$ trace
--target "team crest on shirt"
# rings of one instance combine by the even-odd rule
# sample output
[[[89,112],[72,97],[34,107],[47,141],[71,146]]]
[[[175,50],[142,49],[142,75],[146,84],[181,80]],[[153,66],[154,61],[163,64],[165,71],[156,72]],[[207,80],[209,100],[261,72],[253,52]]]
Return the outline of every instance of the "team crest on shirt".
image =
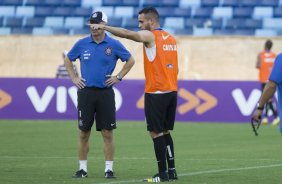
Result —
[[[112,48],[111,47],[107,47],[105,50],[105,54],[108,56],[112,55]]]

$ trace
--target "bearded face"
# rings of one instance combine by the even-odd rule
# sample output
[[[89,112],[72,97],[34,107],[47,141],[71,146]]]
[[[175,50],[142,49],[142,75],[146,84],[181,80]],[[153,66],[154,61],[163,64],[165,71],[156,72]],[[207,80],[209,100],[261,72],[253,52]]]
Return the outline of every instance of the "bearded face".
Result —
[[[139,29],[144,30],[149,30],[150,32],[151,28],[151,19],[147,19],[144,14],[139,14],[138,19],[139,24],[138,25]]]

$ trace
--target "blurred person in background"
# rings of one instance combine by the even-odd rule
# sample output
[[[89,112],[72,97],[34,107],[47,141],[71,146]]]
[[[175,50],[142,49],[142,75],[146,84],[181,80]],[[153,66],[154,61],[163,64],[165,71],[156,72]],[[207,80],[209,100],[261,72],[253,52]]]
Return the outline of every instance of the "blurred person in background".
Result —
[[[72,176],[75,178],[83,178],[88,176],[87,171],[87,157],[89,150],[89,140],[91,132],[91,129],[94,123],[94,117],[96,124],[96,131],[100,131],[103,138],[104,144],[105,170],[104,177],[108,179],[116,178],[113,171],[113,165],[115,148],[114,144],[113,131],[116,127],[116,118],[115,95],[112,86],[122,81],[122,79],[131,69],[135,62],[133,58],[129,52],[119,41],[112,38],[106,34],[104,30],[98,30],[90,27],[91,34],[88,36],[77,41],[65,58],[65,64],[68,71],[74,84],[79,88],[77,93],[78,95],[78,128],[80,128],[78,149],[79,157],[79,170]],[[91,15],[89,22],[104,25],[106,25],[108,21],[106,14],[100,11],[97,11]],[[73,69],[71,61],[75,61],[76,59],[80,60],[81,77],[78,76]],[[125,63],[117,75],[112,75],[113,72],[119,59]]]
[[[156,9],[152,7],[142,9],[139,13],[138,19],[140,31],[136,32],[121,28],[98,24],[89,25],[94,29],[101,30],[105,30],[117,36],[139,42],[143,43],[144,68],[146,81],[145,88],[145,112],[147,128],[152,139],[159,172],[152,177],[144,179],[145,182],[163,182],[178,179],[175,166],[174,149],[174,143],[170,132],[174,127],[177,103],[178,77],[178,61],[176,40],[173,36],[161,28],[160,29],[159,15]]]
[[[57,69],[56,76],[56,78],[69,79],[70,79],[70,75],[69,75],[65,65],[64,63],[62,64],[60,64]],[[69,53],[66,51],[65,50],[62,54],[63,61],[64,61],[66,56]],[[74,70],[76,74],[78,74],[77,71],[76,65],[73,64],[73,70]]]
[[[259,69],[259,80],[261,84],[261,85],[262,92],[267,82],[273,66],[275,58],[276,58],[276,53],[275,53],[271,51],[273,44],[271,40],[267,40],[265,43],[264,47],[264,51],[260,52],[258,56],[258,59],[256,64],[256,68]],[[264,113],[262,117],[262,124],[268,124],[268,116],[269,110],[271,110],[273,114],[274,118],[272,125],[276,125],[279,124],[280,120],[278,116],[278,113],[276,108],[276,104],[274,104],[273,98],[270,98],[268,102],[265,104],[265,108]]]
[[[256,109],[252,117],[254,120],[258,121],[260,120],[263,113],[263,110],[266,105],[269,101],[269,100],[273,98],[273,96],[275,93],[276,89],[278,89],[278,103],[280,114],[280,119],[282,119],[282,73],[282,53],[276,57],[269,79],[264,88]],[[280,132],[282,135],[282,125],[280,122]]]

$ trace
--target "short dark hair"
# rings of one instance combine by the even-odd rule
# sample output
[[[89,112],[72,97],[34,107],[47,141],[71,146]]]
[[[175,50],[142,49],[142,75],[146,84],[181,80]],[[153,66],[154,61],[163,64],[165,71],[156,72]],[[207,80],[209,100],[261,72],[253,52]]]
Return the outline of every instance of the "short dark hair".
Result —
[[[158,23],[159,21],[159,14],[157,10],[153,7],[147,7],[143,8],[142,10],[140,10],[138,14],[141,15],[139,14],[144,14],[147,20],[148,19],[155,19]]]
[[[267,40],[265,43],[265,49],[270,50],[271,50],[273,44],[271,40]]]

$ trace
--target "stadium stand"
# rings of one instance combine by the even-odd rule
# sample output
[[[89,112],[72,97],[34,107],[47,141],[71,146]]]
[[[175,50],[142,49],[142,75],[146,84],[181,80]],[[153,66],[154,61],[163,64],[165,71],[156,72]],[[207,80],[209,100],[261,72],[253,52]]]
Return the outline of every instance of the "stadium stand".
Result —
[[[23,4],[23,0],[1,0],[0,3],[0,5],[10,5],[21,6]]]
[[[247,7],[237,7],[233,8],[233,17],[236,18],[251,18],[253,14],[253,8]]]
[[[222,35],[237,35],[270,36],[279,36],[282,32],[282,0],[94,0],[13,0],[2,0],[0,3],[0,35],[15,34],[34,34],[38,35],[61,34],[79,34],[89,32],[86,23],[90,14],[95,11],[103,11],[109,16],[109,24],[113,26],[119,26],[134,30],[138,30],[138,23],[137,19],[138,13],[142,7],[149,6],[153,6],[157,8],[161,16],[161,26],[175,34],[184,34],[197,36]]]

